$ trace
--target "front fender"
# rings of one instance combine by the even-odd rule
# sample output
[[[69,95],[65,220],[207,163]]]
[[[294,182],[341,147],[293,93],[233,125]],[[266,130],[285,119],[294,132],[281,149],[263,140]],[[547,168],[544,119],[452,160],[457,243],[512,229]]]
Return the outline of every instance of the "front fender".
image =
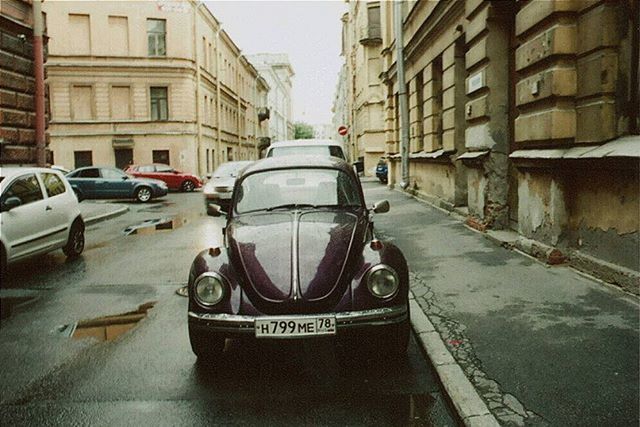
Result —
[[[404,256],[398,247],[389,242],[382,242],[382,247],[378,249],[373,249],[370,243],[366,245],[363,251],[363,261],[357,274],[354,276],[352,284],[352,300],[353,310],[357,310],[406,304],[408,300],[409,282],[408,266]],[[398,275],[400,283],[398,292],[392,298],[386,299],[381,299],[372,295],[368,289],[366,281],[366,274],[372,267],[379,264],[384,264],[394,269]]]
[[[224,247],[205,249],[197,255],[192,263],[189,274],[188,282],[189,304],[189,310],[198,312],[225,313],[237,314],[240,308],[240,304],[242,297],[242,291],[235,271],[230,263],[227,250]],[[223,301],[214,307],[204,307],[198,304],[194,298],[194,289],[195,281],[199,276],[206,272],[216,272],[223,276],[228,293]]]

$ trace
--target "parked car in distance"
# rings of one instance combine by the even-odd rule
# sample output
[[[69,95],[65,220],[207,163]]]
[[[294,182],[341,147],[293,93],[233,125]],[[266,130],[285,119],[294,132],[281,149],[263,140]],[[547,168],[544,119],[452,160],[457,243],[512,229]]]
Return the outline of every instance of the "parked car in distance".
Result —
[[[91,166],[75,169],[65,176],[71,185],[79,200],[87,199],[122,198],[134,199],[143,203],[147,202],[153,198],[165,196],[168,192],[168,188],[166,183],[162,181],[153,179],[133,177],[114,167],[102,167]]]
[[[231,199],[236,178],[239,172],[244,168],[253,163],[253,161],[234,161],[221,164],[214,172],[210,180],[205,185],[203,189],[205,209],[209,214],[211,204],[220,206],[225,210],[228,206]]]
[[[141,178],[150,178],[160,180],[165,182],[170,190],[179,190],[185,192],[190,192],[202,186],[202,181],[197,176],[176,170],[170,166],[165,164],[149,164],[145,165],[130,165],[125,169],[125,173]]]
[[[294,140],[274,142],[267,148],[266,157],[276,157],[286,155],[310,155],[331,156],[346,160],[345,150],[342,144],[336,141],[331,140],[309,139]]]
[[[65,168],[64,166],[56,165],[51,165],[50,168],[58,171],[65,175],[70,172],[70,169]]]
[[[386,161],[382,158],[378,161],[378,162],[376,166],[376,177],[383,183],[387,183],[388,181],[388,165]]]
[[[61,172],[47,168],[17,167],[1,167],[0,172],[0,269],[3,276],[6,265],[24,258],[49,252],[61,248],[68,257],[77,257],[83,252],[85,240],[84,235],[85,226],[79,208],[77,199],[70,185]]]
[[[225,348],[225,338],[249,337],[264,340],[293,339],[333,336],[338,344],[345,343],[350,350],[372,344],[371,349],[380,357],[402,358],[406,353],[410,330],[408,300],[409,279],[407,263],[401,251],[391,243],[377,240],[370,214],[387,212],[390,204],[383,200],[370,208],[366,206],[360,183],[351,165],[336,158],[315,156],[286,156],[261,160],[243,170],[238,177],[226,221],[224,244],[203,251],[193,260],[188,281],[188,330],[192,349],[198,358],[215,360]]]

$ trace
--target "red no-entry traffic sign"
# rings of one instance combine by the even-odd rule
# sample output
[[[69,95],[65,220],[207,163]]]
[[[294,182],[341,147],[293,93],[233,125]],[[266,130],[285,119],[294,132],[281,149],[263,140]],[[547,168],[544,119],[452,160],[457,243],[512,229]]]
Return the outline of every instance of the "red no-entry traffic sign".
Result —
[[[338,130],[339,135],[344,136],[348,133],[348,127],[343,125],[339,127]]]

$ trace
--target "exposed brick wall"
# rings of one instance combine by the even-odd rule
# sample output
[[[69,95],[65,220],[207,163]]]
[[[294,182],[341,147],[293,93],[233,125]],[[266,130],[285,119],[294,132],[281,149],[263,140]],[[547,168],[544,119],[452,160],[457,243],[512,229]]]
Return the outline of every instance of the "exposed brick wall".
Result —
[[[32,29],[4,16],[0,16],[0,164],[33,164],[37,163],[35,135],[35,104],[34,99],[35,87],[33,53]],[[45,105],[48,105],[48,99],[45,99]],[[50,159],[50,152],[46,155]]]

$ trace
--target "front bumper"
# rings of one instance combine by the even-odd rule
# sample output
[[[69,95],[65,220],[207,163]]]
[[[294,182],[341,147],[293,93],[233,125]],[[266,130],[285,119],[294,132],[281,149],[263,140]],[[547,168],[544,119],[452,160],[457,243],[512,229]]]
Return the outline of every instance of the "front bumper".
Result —
[[[338,336],[342,332],[363,328],[370,328],[396,324],[407,320],[408,316],[407,305],[388,307],[357,311],[330,313],[321,313],[309,315],[284,315],[264,316],[274,320],[296,318],[311,318],[321,315],[335,314],[336,320],[336,328]],[[197,313],[188,311],[189,325],[195,327],[213,332],[231,335],[255,335],[255,321],[257,316],[238,315],[219,313]]]

